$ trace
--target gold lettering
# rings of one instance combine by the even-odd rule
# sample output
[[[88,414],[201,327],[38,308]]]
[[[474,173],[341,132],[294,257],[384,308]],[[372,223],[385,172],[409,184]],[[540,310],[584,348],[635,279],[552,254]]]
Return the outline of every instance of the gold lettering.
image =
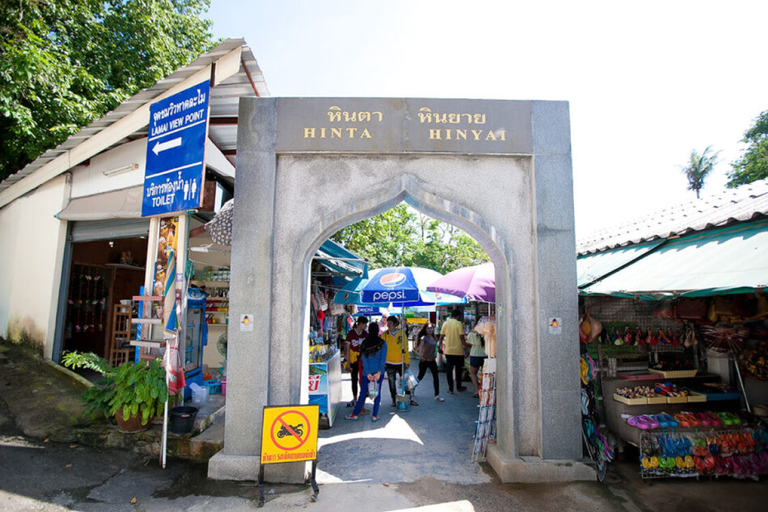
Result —
[[[497,139],[494,133],[494,132],[489,130],[488,133],[488,134],[485,139],[486,141],[491,140],[496,141]]]
[[[370,139],[372,138],[371,135],[367,129],[368,128],[364,128],[362,134],[361,132],[360,138],[366,138]]]
[[[320,128],[320,138],[326,138],[326,128],[322,127],[324,128]]]
[[[475,139],[476,141],[480,140],[480,136],[482,135],[482,130],[473,130],[475,129],[471,130],[471,131],[474,137],[474,141]]]
[[[309,128],[305,127],[304,130],[304,138],[315,138],[315,128]]]
[[[446,129],[445,132],[446,136],[446,140],[452,140],[451,137],[451,129]]]
[[[432,140],[440,140],[441,138],[441,130],[439,129],[430,129],[429,132],[430,132],[429,139]]]
[[[341,128],[331,128],[331,138],[342,138],[342,132]]]
[[[357,128],[347,128],[348,138],[354,138],[357,131]]]
[[[505,141],[506,141],[506,134],[505,130],[500,130],[499,132],[500,136],[500,140]]]
[[[467,140],[467,130],[465,129],[457,129],[456,132],[456,136],[457,140]]]

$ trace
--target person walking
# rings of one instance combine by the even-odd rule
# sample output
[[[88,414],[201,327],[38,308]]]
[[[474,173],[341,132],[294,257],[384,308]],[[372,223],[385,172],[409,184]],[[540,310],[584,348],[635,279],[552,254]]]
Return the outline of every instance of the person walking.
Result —
[[[477,325],[470,332],[467,337],[467,343],[470,347],[469,357],[470,367],[470,376],[474,389],[473,397],[477,398],[479,395],[480,389],[478,381],[478,372],[487,357],[485,350],[485,342],[483,336],[478,333],[475,329]]]
[[[407,339],[405,331],[399,328],[400,320],[395,316],[389,316],[386,321],[388,329],[382,336],[387,345],[386,368],[386,372],[389,383],[389,387],[392,400],[391,407],[397,407],[396,398],[397,392],[396,379],[398,375],[403,379],[403,368],[408,369],[410,365],[410,357]],[[420,405],[411,397],[410,402],[412,406]]]
[[[348,362],[348,368],[351,378],[351,383],[353,399],[346,406],[351,407],[356,404],[358,396],[358,381],[361,387],[365,385],[362,378],[362,362],[360,358],[360,346],[362,342],[367,336],[366,328],[369,321],[365,316],[357,317],[354,327],[347,334],[344,344],[344,354],[345,358]],[[365,394],[365,389],[361,391]]]
[[[454,309],[451,314],[451,319],[445,322],[441,328],[439,341],[440,345],[440,350],[445,354],[446,362],[446,374],[448,385],[448,394],[454,394],[454,374],[455,372],[456,389],[461,392],[467,389],[461,385],[464,366],[464,358],[466,347],[466,342],[462,320],[463,315],[460,309]]]
[[[434,387],[434,400],[437,402],[444,402],[444,398],[439,396],[439,383],[438,370],[436,360],[437,340],[435,339],[434,326],[431,322],[427,322],[421,328],[416,337],[414,348],[419,355],[419,370],[417,380],[420,382],[425,375],[428,369],[431,371]]]
[[[381,398],[381,389],[383,381],[385,369],[387,352],[386,343],[379,335],[379,328],[377,323],[371,322],[368,328],[368,335],[362,343],[360,347],[360,352],[362,363],[363,375],[365,375],[367,383],[359,394],[356,405],[352,413],[344,418],[353,421],[358,420],[366,399],[367,391],[369,389],[370,383],[374,383],[375,394],[373,412],[370,421],[375,422],[379,421],[379,413]]]

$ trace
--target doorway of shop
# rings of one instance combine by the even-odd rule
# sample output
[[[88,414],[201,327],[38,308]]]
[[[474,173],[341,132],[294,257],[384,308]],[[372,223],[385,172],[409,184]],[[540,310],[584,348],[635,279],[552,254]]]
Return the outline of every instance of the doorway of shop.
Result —
[[[58,305],[52,359],[59,363],[64,351],[92,352],[109,360],[117,348],[129,342],[129,335],[119,333],[130,330],[131,298],[143,284],[149,222],[145,219],[111,219],[113,220],[75,221],[69,223],[68,241],[64,249],[61,284],[58,294]]]

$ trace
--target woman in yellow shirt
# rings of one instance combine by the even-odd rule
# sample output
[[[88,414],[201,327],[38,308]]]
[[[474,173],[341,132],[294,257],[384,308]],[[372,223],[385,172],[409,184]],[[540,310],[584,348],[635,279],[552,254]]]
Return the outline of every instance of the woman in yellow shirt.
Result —
[[[397,396],[396,382],[397,374],[403,379],[403,366],[407,369],[409,368],[410,360],[407,338],[404,331],[399,328],[399,319],[395,316],[389,316],[386,321],[388,329],[381,337],[384,339],[387,345],[386,370],[392,402],[391,406],[396,408],[396,394]],[[413,406],[420,405],[411,398],[409,403]]]

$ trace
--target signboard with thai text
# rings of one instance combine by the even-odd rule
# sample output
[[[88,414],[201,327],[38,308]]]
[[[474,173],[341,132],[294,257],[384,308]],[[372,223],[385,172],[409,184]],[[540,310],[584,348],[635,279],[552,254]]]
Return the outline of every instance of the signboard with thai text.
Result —
[[[202,194],[205,166],[205,150],[207,131],[210,84],[206,81],[155,103],[150,106],[150,115],[142,211],[144,217],[162,215],[200,207],[202,203]]]
[[[383,153],[424,152],[503,154],[525,155],[532,154],[532,130],[530,124],[532,101],[520,101],[425,99],[339,98],[280,98],[278,102],[278,120],[277,151],[350,151]]]
[[[301,406],[274,406],[264,407],[261,452],[261,464],[307,461],[315,460],[317,456],[317,445],[319,418],[318,405],[303,405]]]

